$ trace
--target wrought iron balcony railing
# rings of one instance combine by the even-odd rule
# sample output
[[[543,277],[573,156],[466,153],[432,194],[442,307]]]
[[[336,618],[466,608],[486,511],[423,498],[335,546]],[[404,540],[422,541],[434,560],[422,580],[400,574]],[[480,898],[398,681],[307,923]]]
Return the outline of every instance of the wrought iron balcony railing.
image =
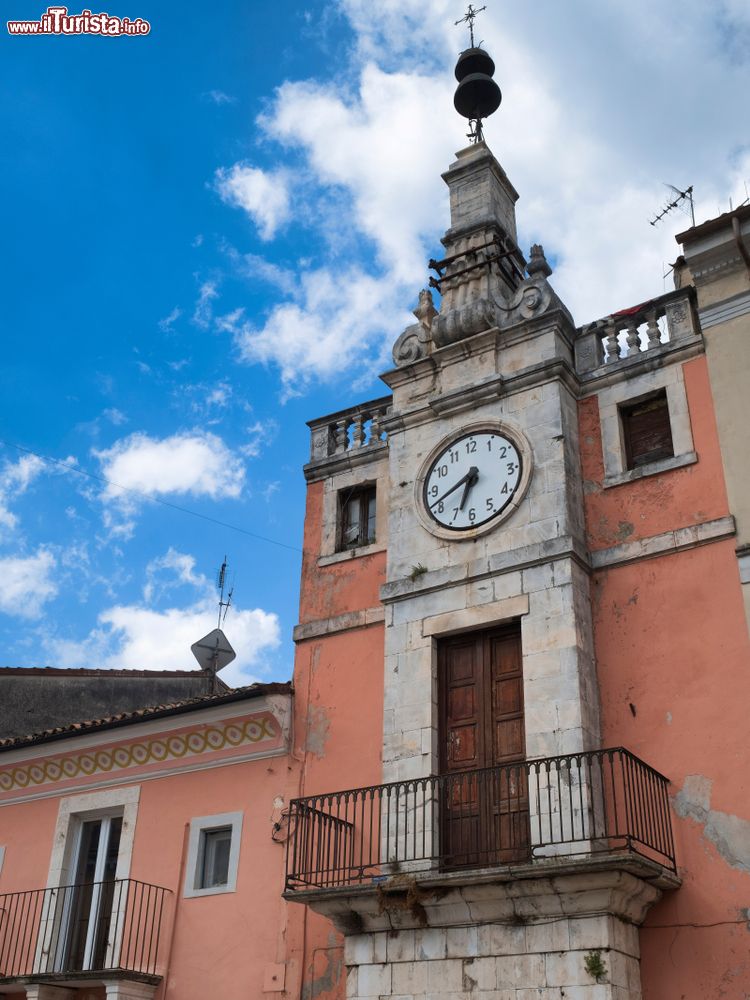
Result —
[[[623,748],[615,748],[409,780],[292,800],[290,804],[290,834],[287,846],[286,890],[347,887],[380,880],[397,872],[437,871],[525,864],[549,858],[574,859],[624,852],[650,860],[673,872],[676,868],[667,790],[668,780]]]
[[[30,977],[61,977],[102,972],[126,972],[156,978],[162,921],[168,889],[131,879],[121,879],[33,890],[0,895],[0,981]]]

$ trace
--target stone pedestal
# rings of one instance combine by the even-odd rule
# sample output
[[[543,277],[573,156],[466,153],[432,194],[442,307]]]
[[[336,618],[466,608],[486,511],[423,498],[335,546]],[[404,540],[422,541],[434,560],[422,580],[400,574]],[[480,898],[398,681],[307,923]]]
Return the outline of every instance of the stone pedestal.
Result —
[[[542,861],[513,870],[395,875],[379,885],[343,890],[304,893],[306,904],[326,915],[344,932],[348,1000],[392,997],[401,1000],[460,1000],[561,1000],[641,1000],[638,926],[664,889],[680,882],[658,865],[632,858],[617,861],[610,858],[566,862]]]

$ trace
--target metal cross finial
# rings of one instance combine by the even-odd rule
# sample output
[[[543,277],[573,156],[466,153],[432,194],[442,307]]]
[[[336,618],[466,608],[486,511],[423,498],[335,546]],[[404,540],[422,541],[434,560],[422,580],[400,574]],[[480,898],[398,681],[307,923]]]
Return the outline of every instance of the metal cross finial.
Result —
[[[473,27],[474,25],[474,20],[478,14],[486,9],[486,5],[477,9],[472,6],[472,4],[469,4],[465,16],[453,23],[457,26],[462,23],[468,23],[470,32],[471,47],[475,48]]]

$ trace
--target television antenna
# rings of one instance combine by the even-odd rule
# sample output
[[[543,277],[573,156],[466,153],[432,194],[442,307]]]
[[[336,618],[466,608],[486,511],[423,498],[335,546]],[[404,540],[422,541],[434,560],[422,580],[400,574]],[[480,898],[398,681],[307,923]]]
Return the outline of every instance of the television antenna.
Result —
[[[236,658],[236,653],[221,628],[232,602],[234,583],[227,589],[227,560],[226,555],[217,574],[216,582],[219,596],[217,627],[190,647],[203,672],[210,677],[210,693],[216,693],[217,687],[216,674]]]
[[[220,628],[222,624],[225,620],[232,601],[234,586],[234,581],[229,589],[225,601],[225,590],[227,582],[227,570],[228,566],[226,554],[223,562],[217,573],[217,587],[220,596],[218,610],[217,628]]]
[[[693,197],[693,186],[691,185],[683,191],[673,185],[667,183],[665,185],[672,193],[673,197],[652,220],[648,220],[651,226],[656,226],[669,212],[681,206],[682,210],[689,211],[693,228],[695,225],[694,202]]]

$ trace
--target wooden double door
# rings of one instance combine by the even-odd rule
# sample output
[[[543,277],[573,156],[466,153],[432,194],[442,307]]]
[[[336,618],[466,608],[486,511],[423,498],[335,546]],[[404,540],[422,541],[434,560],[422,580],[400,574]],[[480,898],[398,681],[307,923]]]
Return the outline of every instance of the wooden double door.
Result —
[[[521,643],[519,627],[468,633],[442,640],[438,648],[440,723],[441,822],[440,827],[442,863],[447,867],[492,865],[522,861],[529,856],[529,820],[528,783],[525,765],[525,737]]]

